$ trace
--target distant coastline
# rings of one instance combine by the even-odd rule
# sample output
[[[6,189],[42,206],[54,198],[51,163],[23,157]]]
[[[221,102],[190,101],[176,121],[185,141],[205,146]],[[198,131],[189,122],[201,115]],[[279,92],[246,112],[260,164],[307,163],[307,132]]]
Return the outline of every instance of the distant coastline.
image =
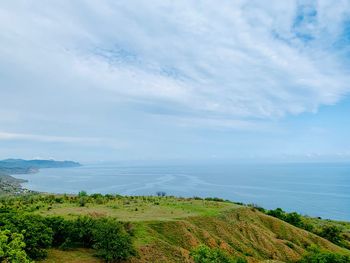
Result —
[[[20,179],[13,177],[13,175],[20,174],[31,174],[38,173],[41,168],[55,168],[78,167],[82,165],[78,162],[70,161],[42,160],[34,160],[12,159],[6,159],[0,161],[0,195],[17,194],[25,193],[34,191],[23,188],[21,184],[27,182],[27,180]]]

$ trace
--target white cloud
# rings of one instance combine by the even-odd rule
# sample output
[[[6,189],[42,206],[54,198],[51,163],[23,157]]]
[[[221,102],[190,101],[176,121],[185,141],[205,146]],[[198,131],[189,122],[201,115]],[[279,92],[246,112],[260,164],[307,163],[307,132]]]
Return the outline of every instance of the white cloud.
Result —
[[[57,136],[37,134],[13,133],[0,131],[0,141],[12,141],[10,140],[18,141],[29,141],[49,143],[60,143],[73,144],[93,146],[99,146],[103,145],[104,146],[108,145],[109,148],[120,149],[125,148],[126,144],[121,142],[117,142],[113,139],[93,137],[79,137],[61,136]]]
[[[100,146],[105,145],[116,149],[133,144],[136,150],[127,152],[118,151],[119,156],[168,151],[172,143],[185,141],[192,142],[197,135],[213,141],[220,140],[213,131],[231,130],[238,133],[243,130],[257,132],[283,129],[283,123],[278,128],[276,122],[287,116],[319,111],[320,106],[337,104],[350,91],[349,58],[349,35],[344,34],[344,26],[350,14],[350,2],[346,0],[332,1],[328,0],[310,1],[275,0],[271,2],[250,0],[228,1],[199,1],[141,0],[120,1],[108,0],[95,0],[27,1],[16,0],[1,2],[0,10],[0,129],[13,132],[0,132],[1,143],[8,146],[4,151],[11,149],[9,141],[30,141],[48,144],[55,142],[67,144]],[[180,146],[178,154],[182,156]]]
[[[340,37],[344,20],[350,9],[348,1],[320,1],[315,4],[309,4],[309,9],[315,8],[316,15],[314,19],[307,19],[296,26],[296,18],[301,7],[299,1],[275,1],[268,5],[255,1],[223,1],[219,3],[206,1],[199,4],[194,1],[153,1],[151,6],[148,1],[130,1],[126,2],[106,1],[64,1],[47,3],[31,1],[13,1],[2,4],[0,26],[2,32],[0,50],[3,61],[25,69],[29,79],[42,71],[45,86],[49,81],[61,83],[64,78],[70,79],[67,86],[60,88],[67,93],[78,86],[91,88],[85,92],[92,94],[102,89],[113,90],[117,96],[162,102],[175,102],[180,107],[208,114],[220,114],[224,116],[270,118],[317,110],[320,105],[336,103],[349,89],[349,78],[335,51],[328,48]],[[310,34],[315,40],[306,43],[298,34]],[[39,87],[26,87],[35,90]]]

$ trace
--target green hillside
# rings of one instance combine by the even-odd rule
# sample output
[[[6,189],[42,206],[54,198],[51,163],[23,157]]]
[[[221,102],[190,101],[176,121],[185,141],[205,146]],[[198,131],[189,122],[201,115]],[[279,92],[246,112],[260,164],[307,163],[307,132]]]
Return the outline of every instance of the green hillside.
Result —
[[[4,222],[17,222],[16,217],[23,218],[32,217],[40,223],[47,224],[53,231],[53,237],[50,244],[43,248],[48,251],[47,257],[41,262],[104,262],[95,256],[98,251],[90,239],[89,233],[85,233],[94,222],[98,222],[105,218],[112,218],[123,223],[130,235],[131,244],[136,252],[126,262],[194,262],[193,252],[199,247],[203,246],[214,251],[219,251],[234,259],[241,259],[250,262],[296,262],[300,260],[310,246],[314,245],[323,250],[343,254],[350,254],[350,251],[335,244],[317,235],[259,211],[259,209],[214,198],[207,199],[145,196],[131,197],[108,195],[88,195],[82,191],[79,196],[67,195],[44,195],[34,194],[16,197],[4,197],[1,201],[1,214]],[[320,220],[321,219],[301,218],[319,229],[322,224],[341,226],[345,238],[348,233],[348,223]],[[83,229],[84,233],[72,237],[70,232],[75,232],[75,227]],[[56,240],[66,235],[68,239]],[[86,238],[90,242],[79,240]]]

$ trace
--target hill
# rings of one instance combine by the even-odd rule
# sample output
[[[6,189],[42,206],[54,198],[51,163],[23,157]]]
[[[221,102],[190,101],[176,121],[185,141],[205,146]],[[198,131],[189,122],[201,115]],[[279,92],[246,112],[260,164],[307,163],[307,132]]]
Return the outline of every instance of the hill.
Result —
[[[78,162],[68,161],[43,160],[33,160],[13,159],[7,159],[0,161],[0,169],[9,169],[10,172],[12,168],[13,170],[12,174],[17,173],[15,169],[24,169],[22,170],[29,169],[51,168],[72,167],[76,167],[81,165]]]
[[[20,179],[16,179],[10,175],[21,174],[36,173],[42,168],[53,168],[76,167],[81,165],[77,162],[69,161],[41,160],[34,160],[12,159],[6,159],[0,161],[0,195],[9,194],[16,194],[20,193],[31,192],[21,187],[21,183],[25,182],[27,181]]]

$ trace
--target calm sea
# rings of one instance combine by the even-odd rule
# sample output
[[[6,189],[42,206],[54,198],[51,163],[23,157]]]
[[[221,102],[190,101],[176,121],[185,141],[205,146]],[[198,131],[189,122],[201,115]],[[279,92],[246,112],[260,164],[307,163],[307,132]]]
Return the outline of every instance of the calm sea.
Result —
[[[247,203],[255,203],[269,209],[280,207],[288,211],[296,211],[303,214],[325,218],[350,221],[350,164],[321,164],[246,164],[214,165],[205,164],[199,165],[124,166],[118,165],[86,165],[76,168],[42,169],[38,174],[17,175],[16,177],[29,180],[23,186],[33,190],[57,193],[76,193],[82,190],[92,193],[116,193],[126,195],[154,195],[158,191],[164,191],[169,195],[190,197],[194,196],[209,197],[219,197],[235,201]]]

